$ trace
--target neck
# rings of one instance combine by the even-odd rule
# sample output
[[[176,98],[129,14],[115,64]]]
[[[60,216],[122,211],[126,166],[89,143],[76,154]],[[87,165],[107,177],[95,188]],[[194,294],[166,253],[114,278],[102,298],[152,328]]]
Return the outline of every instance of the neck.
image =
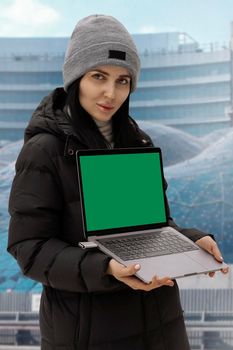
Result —
[[[101,133],[108,142],[113,143],[113,137],[112,124],[112,120],[103,121],[97,120],[94,117],[93,119],[95,122]]]

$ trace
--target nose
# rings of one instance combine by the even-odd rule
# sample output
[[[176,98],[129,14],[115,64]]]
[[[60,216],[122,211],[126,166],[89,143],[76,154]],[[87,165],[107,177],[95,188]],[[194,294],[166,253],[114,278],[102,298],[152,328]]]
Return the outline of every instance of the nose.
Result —
[[[109,83],[105,85],[104,94],[105,97],[111,100],[113,100],[115,98],[116,90],[115,83],[113,82],[109,82]]]

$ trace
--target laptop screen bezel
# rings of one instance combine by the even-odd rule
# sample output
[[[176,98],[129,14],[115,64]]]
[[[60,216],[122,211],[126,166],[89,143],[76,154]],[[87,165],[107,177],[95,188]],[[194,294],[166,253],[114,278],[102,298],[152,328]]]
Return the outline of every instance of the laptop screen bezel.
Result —
[[[76,158],[78,178],[80,197],[81,210],[83,227],[84,233],[86,239],[93,236],[101,236],[113,234],[120,233],[135,231],[140,231],[154,229],[167,226],[168,224],[168,215],[166,202],[165,197],[165,183],[162,158],[161,149],[157,147],[142,147],[138,148],[132,148],[98,149],[84,149],[76,151]],[[142,225],[114,228],[88,231],[87,228],[84,201],[84,196],[82,182],[80,162],[80,157],[85,156],[117,154],[134,154],[136,153],[155,153],[159,155],[161,170],[163,190],[163,197],[165,212],[165,216],[166,220],[164,222]]]

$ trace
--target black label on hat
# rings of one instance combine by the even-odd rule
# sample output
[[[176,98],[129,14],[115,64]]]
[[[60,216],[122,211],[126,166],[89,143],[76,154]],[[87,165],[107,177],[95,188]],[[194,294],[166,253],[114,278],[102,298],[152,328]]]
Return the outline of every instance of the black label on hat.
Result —
[[[126,52],[115,50],[109,50],[109,57],[107,58],[113,58],[121,60],[126,60]]]

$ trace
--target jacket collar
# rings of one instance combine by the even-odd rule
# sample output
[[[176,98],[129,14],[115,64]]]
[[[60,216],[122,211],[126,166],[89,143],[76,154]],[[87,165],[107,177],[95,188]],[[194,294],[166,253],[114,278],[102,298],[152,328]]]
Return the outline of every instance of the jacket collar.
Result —
[[[64,103],[66,98],[66,94],[63,88],[57,88],[48,96],[44,98],[33,114],[28,126],[25,131],[25,142],[38,133],[50,133],[65,141],[64,154],[65,157],[75,157],[77,149],[100,148],[111,148],[111,147],[101,134],[90,130],[86,135],[73,126],[66,111],[64,109]],[[129,117],[129,121],[141,141],[142,146],[146,147],[151,146],[151,141],[149,137],[139,129],[138,125],[133,119]]]

